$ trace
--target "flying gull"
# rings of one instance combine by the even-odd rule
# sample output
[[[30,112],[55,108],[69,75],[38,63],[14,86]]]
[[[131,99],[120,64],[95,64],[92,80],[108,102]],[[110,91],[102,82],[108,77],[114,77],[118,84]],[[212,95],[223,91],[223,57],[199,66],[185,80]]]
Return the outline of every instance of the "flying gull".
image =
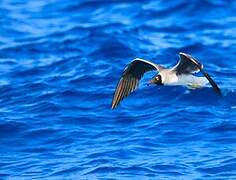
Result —
[[[175,66],[171,68],[166,68],[162,66],[143,59],[137,58],[132,61],[124,70],[116,88],[112,102],[112,109],[116,108],[120,102],[132,92],[137,89],[140,80],[146,72],[155,71],[160,72],[154,76],[150,81],[149,79],[149,84],[164,85],[175,85],[173,86],[179,85],[186,86],[189,88],[194,89],[203,87],[209,83],[210,83],[213,89],[217,94],[221,95],[221,90],[207,72],[203,69],[203,65],[200,63],[190,55],[182,52],[179,53],[180,58],[179,62]],[[200,77],[194,76],[194,74],[200,71],[205,77]]]

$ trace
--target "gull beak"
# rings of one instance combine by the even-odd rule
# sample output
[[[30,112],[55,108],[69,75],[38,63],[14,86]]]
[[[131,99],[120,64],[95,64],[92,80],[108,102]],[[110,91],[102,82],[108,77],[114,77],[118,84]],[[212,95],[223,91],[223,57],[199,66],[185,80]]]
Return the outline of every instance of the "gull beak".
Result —
[[[156,78],[152,78],[152,79],[148,81],[148,86],[152,84],[156,84],[157,82]]]

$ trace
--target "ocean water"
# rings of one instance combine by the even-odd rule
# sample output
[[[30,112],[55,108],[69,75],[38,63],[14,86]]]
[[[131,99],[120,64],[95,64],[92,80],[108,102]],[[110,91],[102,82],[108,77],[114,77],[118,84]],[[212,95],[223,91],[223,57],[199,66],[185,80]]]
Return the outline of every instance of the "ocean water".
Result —
[[[0,172],[0,179],[188,179],[236,179],[236,40],[236,1],[230,0],[142,0],[74,0],[0,0]],[[223,97],[217,97],[210,87],[195,90],[189,90],[183,87],[172,87],[146,86],[146,82],[153,74],[147,74],[141,82],[139,89],[126,98],[115,110],[111,110],[111,102],[116,85],[125,66],[136,57],[147,59],[166,66],[174,66],[178,60],[178,55],[180,51],[189,53],[203,63],[205,68],[222,89]]]

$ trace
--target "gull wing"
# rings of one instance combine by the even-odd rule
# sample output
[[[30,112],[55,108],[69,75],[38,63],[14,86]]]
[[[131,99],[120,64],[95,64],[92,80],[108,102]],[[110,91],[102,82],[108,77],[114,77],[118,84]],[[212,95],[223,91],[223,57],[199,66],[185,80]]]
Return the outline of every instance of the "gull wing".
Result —
[[[221,91],[220,89],[214,81],[207,72],[203,69],[203,65],[193,58],[192,56],[181,52],[180,54],[179,52],[180,59],[176,66],[174,66],[172,70],[175,71],[177,75],[186,74],[190,74],[195,73],[200,71],[207,79],[213,88],[213,89],[216,93],[221,95]]]
[[[199,63],[199,62],[192,58],[193,57],[189,55],[181,52],[180,54],[179,52],[180,59],[176,66],[174,66],[173,70],[176,71],[177,75],[184,74],[190,74],[199,72],[203,67],[203,65]]]
[[[124,70],[116,88],[113,98],[112,103],[112,109],[116,108],[120,102],[132,92],[137,89],[138,85],[140,80],[146,72],[153,71],[160,71],[161,67],[162,66],[156,65],[156,64],[149,61],[137,58],[138,59],[134,59]]]

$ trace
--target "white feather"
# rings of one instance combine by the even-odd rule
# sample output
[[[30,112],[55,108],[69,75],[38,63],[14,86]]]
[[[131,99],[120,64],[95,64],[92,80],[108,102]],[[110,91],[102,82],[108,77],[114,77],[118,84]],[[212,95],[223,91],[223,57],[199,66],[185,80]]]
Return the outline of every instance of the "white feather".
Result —
[[[187,74],[181,75],[176,75],[175,73],[171,73],[166,71],[167,72],[162,72],[160,73],[162,78],[162,83],[165,85],[181,85],[190,87],[195,88],[203,87],[207,85],[208,84],[208,80],[204,77],[198,77],[190,74],[186,75]]]

